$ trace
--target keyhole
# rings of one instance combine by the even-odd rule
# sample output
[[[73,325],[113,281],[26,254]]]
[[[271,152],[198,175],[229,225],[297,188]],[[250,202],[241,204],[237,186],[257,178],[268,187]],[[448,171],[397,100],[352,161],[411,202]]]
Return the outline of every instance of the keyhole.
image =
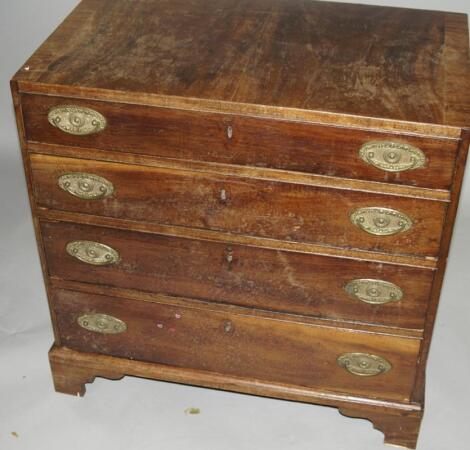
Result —
[[[225,203],[227,200],[227,194],[225,189],[221,189],[220,192],[220,198],[221,202]]]
[[[223,329],[225,333],[232,333],[234,329],[233,324],[230,320],[224,320],[223,323]]]
[[[228,126],[227,129],[227,135],[228,139],[232,139],[233,135],[233,130],[232,126]]]
[[[228,264],[228,270],[231,270],[232,268],[233,259],[234,259],[233,255],[233,251],[231,247],[228,247],[226,251],[226,256],[225,258]]]

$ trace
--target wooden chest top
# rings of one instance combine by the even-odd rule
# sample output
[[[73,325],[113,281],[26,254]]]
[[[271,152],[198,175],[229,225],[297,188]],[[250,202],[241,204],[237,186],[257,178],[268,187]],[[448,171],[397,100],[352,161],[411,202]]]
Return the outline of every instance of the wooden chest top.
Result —
[[[434,131],[440,135],[459,136],[456,128],[470,125],[470,80],[467,20],[466,15],[395,8],[296,0],[83,0],[76,9],[28,61],[15,77],[21,90],[37,92],[42,89],[59,94],[145,103],[155,105],[283,117],[288,118],[363,125],[373,124],[388,128],[400,128],[398,121],[416,122],[415,131]]]

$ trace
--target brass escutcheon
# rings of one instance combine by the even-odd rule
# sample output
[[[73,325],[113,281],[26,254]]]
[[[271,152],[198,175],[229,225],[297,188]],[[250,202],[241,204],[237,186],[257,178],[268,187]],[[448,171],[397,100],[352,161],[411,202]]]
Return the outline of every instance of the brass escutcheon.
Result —
[[[83,328],[89,331],[105,334],[116,334],[124,332],[127,330],[127,326],[125,322],[115,317],[105,314],[101,314],[98,313],[94,314],[88,314],[82,315],[77,319],[77,323]]]
[[[83,136],[101,132],[106,128],[107,122],[104,116],[98,112],[89,108],[80,107],[71,105],[65,105],[57,107],[51,109],[48,114],[49,123],[55,127],[68,134]]]
[[[363,302],[377,305],[400,301],[403,297],[404,293],[400,287],[392,283],[383,280],[367,279],[355,279],[346,284],[344,288],[350,295]]]
[[[72,241],[67,244],[66,249],[68,254],[85,263],[98,266],[109,265],[117,263],[120,261],[120,256],[117,251],[107,245],[91,241]]]
[[[388,372],[392,367],[391,363],[382,357],[376,355],[363,353],[343,353],[337,359],[338,365],[354,375],[366,377],[379,375]]]
[[[350,219],[353,224],[369,234],[381,236],[392,235],[409,230],[412,226],[412,221],[406,214],[389,208],[375,207],[366,207],[357,209],[350,214]]]
[[[93,174],[77,172],[62,175],[58,179],[58,184],[60,188],[74,196],[84,200],[96,200],[111,196],[114,191],[114,187],[112,183],[104,178]]]
[[[420,168],[425,166],[427,161],[425,155],[422,150],[414,146],[404,143],[388,141],[373,141],[365,144],[360,148],[359,153],[361,159],[367,163],[372,165],[377,168],[389,172],[400,172]]]

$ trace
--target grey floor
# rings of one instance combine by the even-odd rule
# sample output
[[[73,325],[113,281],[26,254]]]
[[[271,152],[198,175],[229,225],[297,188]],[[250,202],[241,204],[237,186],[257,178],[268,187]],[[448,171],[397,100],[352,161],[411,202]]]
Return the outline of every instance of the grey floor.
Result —
[[[0,193],[0,450],[76,450],[86,448],[90,450],[143,450],[147,449],[236,450],[331,450],[377,450],[383,448],[381,433],[373,430],[369,422],[344,418],[333,409],[164,383],[128,378],[118,382],[99,380],[88,386],[87,396],[82,399],[53,393],[47,357],[52,337],[31,222],[8,88],[8,79],[77,1],[71,0],[25,0],[3,1],[0,5]],[[427,406],[419,446],[423,450],[468,449],[470,385],[469,381],[470,364],[470,176],[467,175],[428,367],[427,390]],[[388,2],[388,4],[435,8],[442,8],[442,1],[414,1]],[[462,1],[448,1],[444,8],[470,12],[470,6]],[[184,412],[189,407],[200,407],[200,415],[189,415]]]

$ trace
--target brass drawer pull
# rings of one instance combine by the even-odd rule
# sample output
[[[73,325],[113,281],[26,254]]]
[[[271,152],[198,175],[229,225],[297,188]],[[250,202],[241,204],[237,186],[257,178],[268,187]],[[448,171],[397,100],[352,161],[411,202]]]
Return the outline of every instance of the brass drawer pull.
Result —
[[[101,132],[106,128],[107,122],[104,116],[97,111],[87,108],[70,105],[56,107],[51,109],[48,114],[49,123],[55,127],[68,134],[83,136]]]
[[[89,331],[105,334],[116,334],[125,332],[127,330],[127,326],[125,322],[115,317],[109,315],[103,314],[85,314],[78,317],[77,322],[81,327]]]
[[[344,288],[350,295],[363,302],[376,305],[385,304],[400,301],[404,296],[402,289],[398,286],[392,283],[383,280],[367,279],[357,279],[349,282]]]
[[[112,183],[104,178],[93,174],[77,172],[65,174],[58,178],[58,185],[65,191],[74,196],[84,200],[91,200],[100,199],[111,196],[114,191],[114,187]]]
[[[364,208],[360,208],[351,213],[350,218],[351,222],[358,227],[369,234],[383,236],[388,235],[392,235],[409,230],[412,226],[412,220],[405,214],[392,209],[379,207],[366,207]]]
[[[379,375],[388,372],[392,367],[391,363],[382,357],[376,355],[363,353],[344,353],[337,358],[338,365],[354,375],[366,377]]]
[[[360,148],[359,153],[362,160],[371,165],[379,169],[389,172],[400,172],[424,167],[426,163],[426,158],[424,153],[417,147],[405,143],[386,141],[375,141],[367,143]]]
[[[120,261],[120,256],[118,252],[109,246],[97,242],[89,241],[72,241],[67,244],[66,249],[67,253],[72,256],[85,263],[98,266],[109,265],[117,263]]]

